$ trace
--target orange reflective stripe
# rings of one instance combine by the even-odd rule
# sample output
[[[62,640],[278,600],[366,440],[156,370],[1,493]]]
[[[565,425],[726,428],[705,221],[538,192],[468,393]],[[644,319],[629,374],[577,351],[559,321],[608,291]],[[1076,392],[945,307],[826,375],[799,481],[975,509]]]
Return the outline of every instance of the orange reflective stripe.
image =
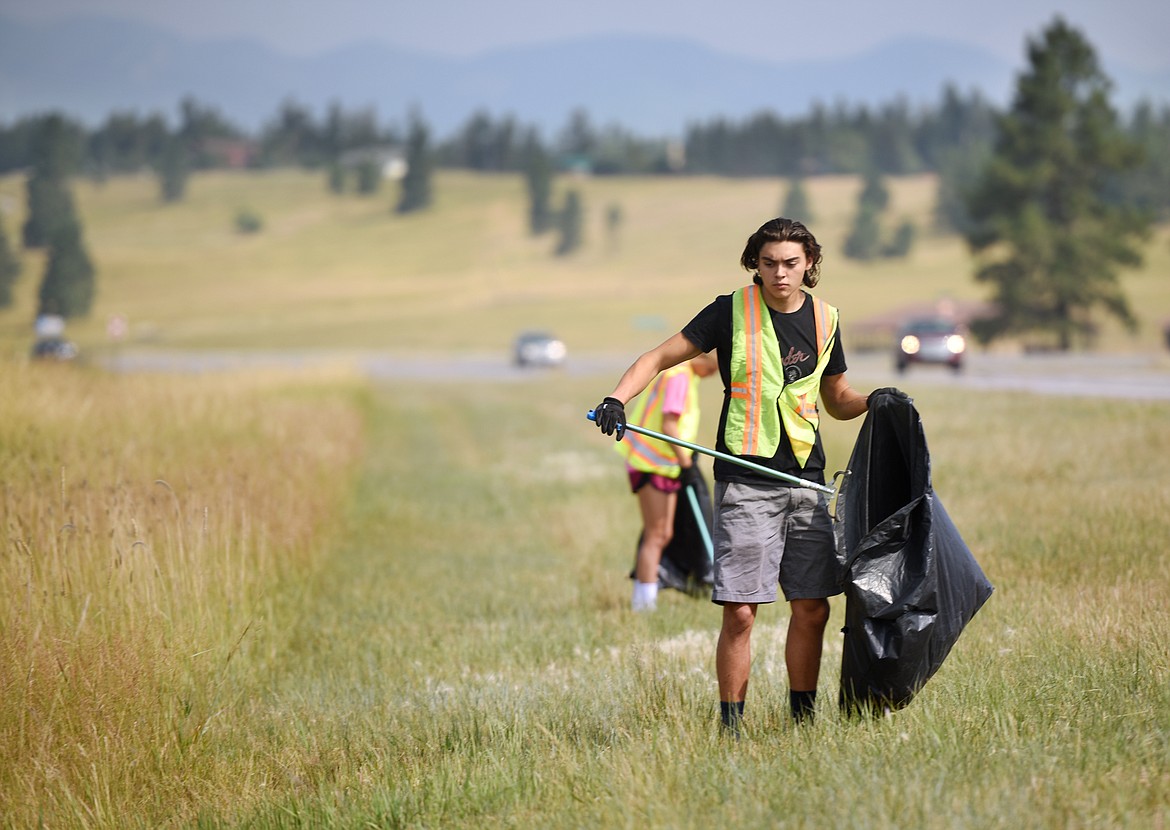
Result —
[[[824,345],[828,335],[829,324],[827,319],[827,304],[823,301],[815,297],[810,297],[813,301],[813,307],[816,335],[816,344],[818,355],[823,351]]]
[[[747,379],[751,385],[746,396],[748,402],[745,420],[741,454],[750,455],[757,455],[759,431],[760,401],[762,393],[762,358],[760,294],[758,287],[754,286],[743,292],[745,306],[744,317],[749,327],[746,339],[746,371]]]
[[[629,423],[661,432],[664,415],[663,409],[668,388],[680,377],[685,377],[688,385],[682,412],[677,413],[679,435],[682,440],[693,441],[697,434],[699,417],[698,406],[698,391],[694,382],[694,372],[688,363],[662,371],[645,392],[627,406]],[[660,439],[640,435],[628,431],[624,440],[613,444],[614,451],[623,457],[630,468],[646,472],[672,477],[678,476],[679,460],[676,450]]]
[[[659,452],[637,433],[627,432],[624,439],[629,442],[628,454],[630,458],[637,458],[654,467],[674,466],[678,464],[677,455],[672,453],[669,455]]]

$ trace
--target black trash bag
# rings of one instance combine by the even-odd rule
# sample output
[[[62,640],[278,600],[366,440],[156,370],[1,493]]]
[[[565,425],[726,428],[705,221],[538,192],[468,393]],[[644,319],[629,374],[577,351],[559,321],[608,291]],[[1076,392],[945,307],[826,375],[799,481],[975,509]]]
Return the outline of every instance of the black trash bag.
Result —
[[[658,572],[660,588],[670,588],[698,597],[709,597],[713,582],[712,565],[702,530],[685,487],[679,491],[671,540],[664,549]],[[699,507],[709,540],[713,531],[714,515],[711,493],[704,477],[698,476],[694,488],[695,501]],[[631,570],[631,579],[636,573]],[[641,534],[637,543],[641,544]]]
[[[876,396],[860,430],[836,504],[838,553],[845,572],[846,607],[840,693],[840,707],[852,713],[905,707],[939,668],[969,621],[994,591],[932,488],[929,454],[919,414],[910,400],[890,395]]]

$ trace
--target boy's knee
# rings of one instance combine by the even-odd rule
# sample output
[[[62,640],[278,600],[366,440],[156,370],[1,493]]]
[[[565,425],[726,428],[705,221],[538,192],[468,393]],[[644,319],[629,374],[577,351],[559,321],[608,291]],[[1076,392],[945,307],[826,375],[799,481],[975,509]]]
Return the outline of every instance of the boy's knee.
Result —
[[[751,604],[731,603],[723,605],[723,630],[732,635],[739,635],[750,632],[755,618],[754,608]]]
[[[800,625],[824,627],[827,623],[830,615],[830,605],[827,599],[804,599],[792,601],[791,605],[792,619]]]

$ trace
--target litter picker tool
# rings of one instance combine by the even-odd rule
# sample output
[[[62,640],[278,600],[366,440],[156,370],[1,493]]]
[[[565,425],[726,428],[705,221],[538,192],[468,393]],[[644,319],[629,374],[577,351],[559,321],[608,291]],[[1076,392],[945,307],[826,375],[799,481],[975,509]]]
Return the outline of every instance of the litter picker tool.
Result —
[[[624,429],[637,433],[735,464],[796,486],[815,490],[831,497],[837,495],[834,487],[820,484],[778,471],[750,461],[680,439],[636,425],[627,423]],[[592,421],[597,420],[594,411],[590,410],[587,414],[587,418]],[[837,473],[836,478],[844,475],[844,473]]]
[[[699,529],[706,553],[709,561],[713,561],[714,556],[713,551],[713,543],[708,529],[706,520],[704,516],[693,486],[687,485],[685,489],[689,504],[693,514],[696,525]]]

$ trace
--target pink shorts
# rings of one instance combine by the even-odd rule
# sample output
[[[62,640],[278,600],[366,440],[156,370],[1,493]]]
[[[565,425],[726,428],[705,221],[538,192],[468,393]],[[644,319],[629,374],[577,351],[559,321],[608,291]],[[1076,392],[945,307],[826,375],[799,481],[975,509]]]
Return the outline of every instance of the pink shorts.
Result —
[[[675,493],[681,490],[681,480],[632,469],[628,469],[631,492],[636,493],[644,486],[648,484],[655,489],[665,493]]]

